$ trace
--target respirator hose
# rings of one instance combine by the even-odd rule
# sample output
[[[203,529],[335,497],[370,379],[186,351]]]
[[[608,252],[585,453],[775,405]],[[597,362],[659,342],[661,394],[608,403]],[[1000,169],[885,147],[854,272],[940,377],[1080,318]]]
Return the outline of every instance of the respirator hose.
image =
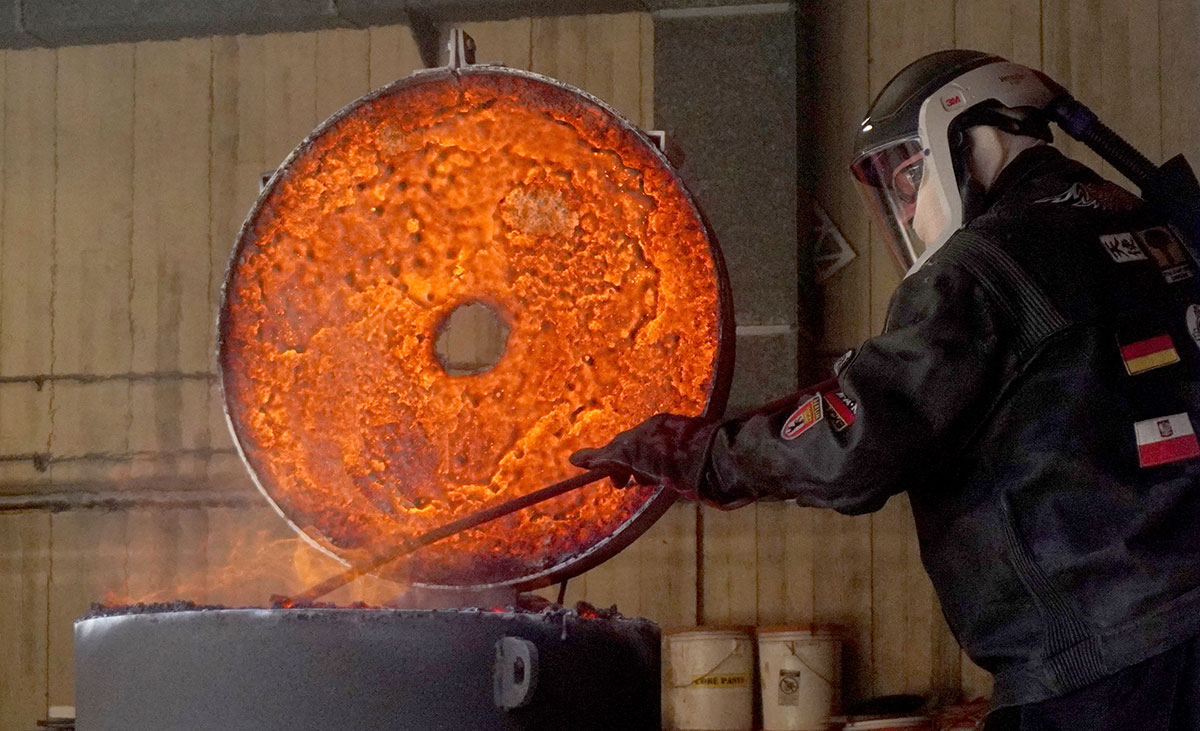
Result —
[[[1046,112],[1064,131],[1097,153],[1141,189],[1145,189],[1157,171],[1157,166],[1134,148],[1119,135],[1098,119],[1097,115],[1068,94],[1054,99],[1046,108]]]

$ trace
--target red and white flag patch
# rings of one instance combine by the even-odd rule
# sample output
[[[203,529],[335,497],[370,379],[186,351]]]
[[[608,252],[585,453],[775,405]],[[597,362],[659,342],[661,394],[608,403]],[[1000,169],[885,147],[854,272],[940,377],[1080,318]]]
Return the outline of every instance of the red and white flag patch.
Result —
[[[824,418],[821,395],[817,394],[802,403],[788,418],[781,429],[780,436],[785,440],[793,440],[818,423]]]
[[[842,392],[838,391],[831,391],[824,394],[824,407],[827,412],[833,429],[838,432],[843,431],[854,423],[856,416],[857,404]]]
[[[1187,413],[1181,413],[1138,422],[1134,426],[1139,455],[1140,466],[1144,468],[1187,460],[1200,456],[1200,446]]]

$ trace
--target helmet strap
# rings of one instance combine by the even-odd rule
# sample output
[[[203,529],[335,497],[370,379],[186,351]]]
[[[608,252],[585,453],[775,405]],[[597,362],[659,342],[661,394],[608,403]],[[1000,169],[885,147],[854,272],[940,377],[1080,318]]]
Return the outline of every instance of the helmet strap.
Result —
[[[972,143],[968,130],[978,124],[971,124],[965,120],[955,120],[949,131],[949,139],[953,168],[962,207],[962,222],[964,226],[987,209],[987,191],[983,184],[972,174],[969,162],[972,150]]]
[[[967,130],[979,126],[990,126],[1011,134],[1031,137],[1047,142],[1053,142],[1053,137],[1048,120],[1039,110],[1026,108],[1013,109],[994,103],[984,102],[968,110],[953,121],[948,131],[953,167],[961,200],[964,226],[985,211],[990,203],[985,186],[972,175],[969,164],[972,142]]]

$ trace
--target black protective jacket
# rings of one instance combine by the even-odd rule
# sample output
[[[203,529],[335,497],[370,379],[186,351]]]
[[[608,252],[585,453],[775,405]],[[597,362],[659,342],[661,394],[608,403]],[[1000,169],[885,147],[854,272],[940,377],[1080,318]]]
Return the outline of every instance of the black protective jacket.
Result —
[[[721,425],[713,439],[701,496],[724,506],[770,496],[849,513],[874,511],[901,490],[909,493],[925,565],[954,634],[974,661],[996,675],[993,703],[998,707],[1059,696],[1163,651],[1200,632],[1200,460],[1191,424],[1200,424],[1200,355],[1194,275],[1173,238],[1150,218],[1140,200],[1048,147],[1027,150],[1005,169],[989,193],[986,210],[900,286],[891,303],[884,333],[865,342],[838,371],[838,381],[816,404],[804,396]]]

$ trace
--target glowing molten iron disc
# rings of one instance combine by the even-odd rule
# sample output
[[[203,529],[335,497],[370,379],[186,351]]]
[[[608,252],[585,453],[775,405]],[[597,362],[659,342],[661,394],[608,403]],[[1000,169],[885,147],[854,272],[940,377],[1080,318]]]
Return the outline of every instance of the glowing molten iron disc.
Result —
[[[723,300],[719,259],[693,204],[657,151],[611,110],[580,92],[535,75],[492,66],[416,74],[359,100],[324,124],[292,154],[248,218],[230,264],[222,313],[220,355],[228,415],[243,454],[267,496],[306,535],[347,562],[358,563],[401,547],[403,539],[578,473],[566,459],[574,449],[598,445],[657,412],[701,414],[715,387]],[[597,548],[661,497],[653,488],[618,490],[603,482],[423,549],[410,565],[413,580],[429,584],[546,583],[553,570]],[[486,302],[511,327],[502,359],[485,373],[451,376],[435,356],[435,335],[453,309],[470,302]]]

